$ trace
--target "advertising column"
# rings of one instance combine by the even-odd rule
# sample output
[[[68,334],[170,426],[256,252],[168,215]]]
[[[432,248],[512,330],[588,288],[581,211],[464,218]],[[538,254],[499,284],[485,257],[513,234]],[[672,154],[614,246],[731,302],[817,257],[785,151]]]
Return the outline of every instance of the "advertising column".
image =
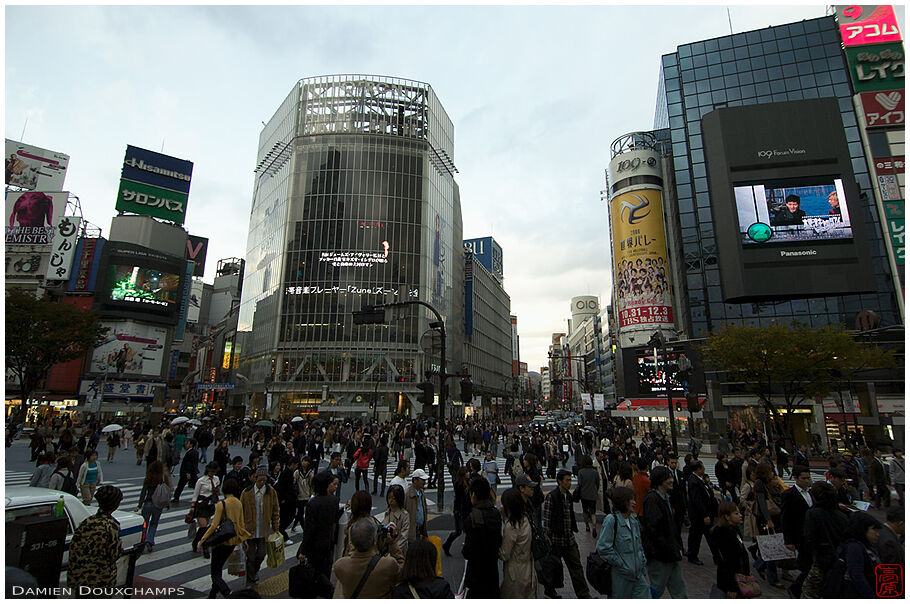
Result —
[[[900,310],[903,317],[905,234],[904,202],[905,86],[904,82],[905,62],[902,40],[893,7],[889,5],[837,5],[837,18],[854,93],[854,104],[861,126],[861,135],[867,161],[871,169],[872,188],[887,250]]]
[[[644,343],[657,328],[675,329],[663,207],[662,183],[659,156],[654,150],[636,150],[618,154],[610,162],[611,182],[616,183],[609,202],[609,210],[614,269],[614,292],[618,322],[618,333],[622,347]]]

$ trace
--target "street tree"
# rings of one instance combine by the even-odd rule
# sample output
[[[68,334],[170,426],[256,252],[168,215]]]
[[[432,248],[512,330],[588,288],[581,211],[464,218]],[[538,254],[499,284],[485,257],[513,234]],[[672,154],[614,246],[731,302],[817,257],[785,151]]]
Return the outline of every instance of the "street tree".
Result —
[[[89,310],[83,310],[73,305],[53,301],[48,298],[37,298],[30,292],[18,288],[7,290],[5,303],[6,355],[6,372],[18,380],[22,400],[21,415],[27,418],[28,402],[31,396],[42,384],[53,365],[77,359],[101,343],[107,328],[102,327],[97,316]]]
[[[894,366],[893,353],[857,342],[849,332],[839,326],[827,326],[815,328],[796,322],[789,325],[774,324],[763,327],[741,326],[726,326],[709,335],[705,344],[700,347],[706,369],[725,373],[729,382],[742,382],[747,392],[755,396],[768,415],[776,420],[783,420],[788,429],[789,441],[793,439],[792,415],[796,410],[810,406],[814,399],[832,394],[836,377],[841,380],[854,379],[863,372],[874,369],[887,369]]]

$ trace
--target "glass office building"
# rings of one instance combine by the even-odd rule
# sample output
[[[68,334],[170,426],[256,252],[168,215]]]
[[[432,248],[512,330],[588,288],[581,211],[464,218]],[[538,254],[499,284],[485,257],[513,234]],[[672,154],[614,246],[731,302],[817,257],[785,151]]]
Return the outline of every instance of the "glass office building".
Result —
[[[678,47],[676,53],[663,55],[654,128],[669,128],[682,244],[684,284],[688,313],[680,313],[677,326],[697,339],[725,324],[767,325],[774,321],[787,323],[794,319],[816,326],[838,323],[854,329],[856,314],[870,309],[879,315],[882,325],[895,325],[901,322],[878,217],[874,206],[871,177],[863,149],[838,29],[833,17],[825,17],[691,43]],[[818,98],[830,97],[838,101],[853,170],[861,193],[862,213],[868,235],[877,293],[832,296],[753,303],[725,303],[722,288],[701,126],[702,116],[719,108]]]
[[[362,412],[378,399],[377,412],[409,412],[416,386],[432,361],[421,350],[418,342],[430,323],[424,308],[409,306],[387,324],[352,325],[352,313],[376,304],[414,300],[427,301],[442,314],[448,326],[461,321],[461,216],[454,167],[454,128],[431,87],[424,83],[378,76],[338,75],[299,80],[261,134],[258,154],[238,331],[243,333],[240,370],[252,395],[251,406],[294,415],[319,411],[342,414]]]

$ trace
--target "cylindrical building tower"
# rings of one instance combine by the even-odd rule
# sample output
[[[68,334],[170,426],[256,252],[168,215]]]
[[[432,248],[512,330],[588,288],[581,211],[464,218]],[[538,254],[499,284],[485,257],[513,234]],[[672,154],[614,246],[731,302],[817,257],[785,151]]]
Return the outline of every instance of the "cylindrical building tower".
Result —
[[[454,178],[454,127],[429,84],[387,77],[338,75],[303,79],[296,84],[260,136],[238,331],[244,334],[240,373],[248,378],[252,412],[298,415],[320,411],[340,415],[370,412],[375,401],[379,419],[393,412],[410,413],[416,383],[438,358],[428,358],[418,345],[429,324],[424,309],[414,306],[386,325],[352,325],[352,312],[383,302],[420,299],[433,305],[453,328],[461,319],[458,303],[461,249],[461,212]],[[453,339],[449,359],[458,362]]]
[[[675,329],[671,275],[663,208],[663,180],[660,155],[656,148],[656,137],[650,133],[639,132],[625,135],[615,140],[611,146],[609,215],[613,256],[613,305],[620,347],[644,344],[658,328]]]

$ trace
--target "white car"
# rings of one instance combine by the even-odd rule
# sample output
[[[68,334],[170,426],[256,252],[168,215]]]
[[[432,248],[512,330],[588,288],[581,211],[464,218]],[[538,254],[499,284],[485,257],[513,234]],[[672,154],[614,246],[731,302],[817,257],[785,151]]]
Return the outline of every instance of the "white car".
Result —
[[[5,510],[7,529],[10,522],[20,519],[26,519],[46,517],[53,517],[55,506],[62,495],[64,500],[64,512],[68,521],[63,558],[63,569],[60,580],[60,586],[65,586],[69,549],[74,531],[84,520],[98,512],[97,505],[86,507],[78,497],[60,491],[35,487],[16,487],[5,489]],[[144,542],[147,527],[143,517],[139,514],[127,511],[118,510],[113,513],[114,518],[120,523],[120,534],[123,550],[127,551]],[[124,586],[130,578],[129,567],[129,554],[124,554],[118,561],[117,587]]]

